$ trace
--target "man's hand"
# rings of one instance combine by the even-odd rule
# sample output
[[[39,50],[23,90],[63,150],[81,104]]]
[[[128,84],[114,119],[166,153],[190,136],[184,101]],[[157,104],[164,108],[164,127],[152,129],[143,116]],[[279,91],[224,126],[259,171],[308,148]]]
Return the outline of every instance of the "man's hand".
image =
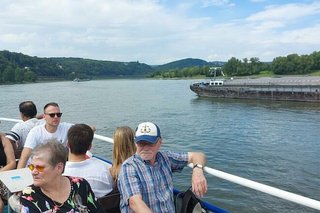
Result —
[[[193,169],[192,178],[192,191],[199,197],[203,197],[203,195],[207,193],[207,183],[206,179],[204,175],[203,169],[196,167]]]
[[[35,116],[37,117],[35,118],[39,119],[43,119],[44,118],[44,114],[39,114]]]

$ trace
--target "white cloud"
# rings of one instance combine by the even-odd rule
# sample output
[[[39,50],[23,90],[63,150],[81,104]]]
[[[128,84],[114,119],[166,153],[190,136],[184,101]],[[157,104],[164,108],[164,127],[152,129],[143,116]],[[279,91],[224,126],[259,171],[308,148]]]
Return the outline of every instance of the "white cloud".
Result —
[[[250,0],[250,2],[256,3],[265,2],[268,0]]]
[[[249,15],[247,19],[229,20],[221,20],[219,24],[214,22],[216,13],[212,12],[213,16],[205,16],[197,17],[187,14],[196,4],[189,1],[177,4],[175,8],[168,7],[160,1],[142,0],[42,0],[35,1],[27,0],[3,0],[0,9],[0,47],[8,50],[41,57],[63,56],[68,57],[82,57],[103,60],[126,61],[138,61],[150,64],[161,64],[188,57],[199,58],[210,61],[217,60],[227,60],[233,56],[238,58],[251,57],[258,57],[264,60],[270,60],[280,54],[291,51],[296,47],[293,42],[300,43],[299,50],[303,52],[319,49],[320,42],[316,35],[319,35],[319,25],[309,25],[287,28],[290,24],[301,18],[319,14],[320,3],[302,4],[272,5],[255,14]],[[205,1],[207,6],[222,5],[233,5],[231,1],[224,0],[220,1]],[[219,10],[215,7],[205,9]],[[237,10],[234,6],[231,10]]]
[[[219,6],[223,6],[232,7],[236,5],[228,0],[202,0],[202,6],[204,7]]]
[[[319,39],[320,31],[320,24],[317,24],[317,25],[310,27],[306,27],[306,28],[289,31],[283,32],[283,33],[280,39],[280,42],[285,43],[297,44],[310,45],[314,45],[316,49],[315,50],[319,51],[320,47],[320,37]]]
[[[316,3],[308,4],[296,3],[296,4],[274,5],[269,6],[263,11],[252,15],[247,18],[248,21],[257,22],[279,21],[286,22],[298,19],[302,17],[318,14],[320,14],[320,2],[314,2]]]

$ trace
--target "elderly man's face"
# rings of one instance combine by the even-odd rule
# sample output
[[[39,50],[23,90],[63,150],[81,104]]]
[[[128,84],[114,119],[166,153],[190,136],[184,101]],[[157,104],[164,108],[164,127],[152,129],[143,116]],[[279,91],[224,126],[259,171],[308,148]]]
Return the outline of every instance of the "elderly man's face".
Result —
[[[159,138],[157,142],[154,144],[151,143],[146,141],[140,141],[140,142],[136,144],[137,150],[137,154],[139,154],[142,159],[145,160],[151,161],[152,165],[155,161],[156,155],[161,146],[162,140]]]

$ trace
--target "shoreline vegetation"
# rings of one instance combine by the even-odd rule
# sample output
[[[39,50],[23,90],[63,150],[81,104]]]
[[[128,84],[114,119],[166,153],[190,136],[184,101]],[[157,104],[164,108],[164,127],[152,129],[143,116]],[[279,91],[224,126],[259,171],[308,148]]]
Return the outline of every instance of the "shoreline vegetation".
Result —
[[[293,76],[320,76],[320,51],[316,51],[309,55],[302,55],[292,54],[282,57],[277,57],[270,62],[262,62],[256,57],[240,59],[233,57],[226,62],[219,61],[209,62],[199,59],[188,58],[161,65],[147,65],[138,61],[130,62],[101,61],[81,58],[45,58],[33,57],[18,53],[10,52],[5,50],[0,52],[0,84],[14,84],[44,82],[65,81],[72,81],[75,79],[103,80],[104,79],[133,79],[142,78],[165,79],[197,79],[202,78],[207,79],[215,77],[218,78],[249,78],[270,77]]]
[[[211,79],[214,77],[208,77],[204,75],[196,75],[198,76],[184,77],[175,77],[171,78],[169,77],[165,78],[160,76],[151,77],[139,76],[119,76],[107,77],[93,78],[89,80],[97,80],[128,79],[147,79],[168,80],[186,80],[191,79],[189,80],[196,79]],[[242,76],[218,76],[215,78],[220,79],[231,79],[229,78],[238,79],[254,79],[268,77],[275,78],[290,77],[288,76],[299,77],[319,77],[320,75],[320,71],[319,71],[305,75],[275,75],[271,73],[263,73],[258,75]],[[69,81],[73,81],[68,79],[58,78],[47,78],[41,79],[41,78],[34,82],[20,82],[22,83],[12,82],[0,83],[0,85],[7,85],[22,84],[41,83],[60,82]],[[79,81],[75,81],[73,82],[77,83],[78,82],[82,82],[81,80]]]
[[[176,77],[172,78],[154,77],[149,77],[139,76],[141,77],[123,76],[106,77],[100,78],[93,78],[89,80],[104,80],[131,79],[146,79],[167,80],[189,80],[196,79],[194,80],[203,79],[210,79],[214,77],[208,77],[204,75],[197,75],[199,76],[185,77],[179,77],[181,78]],[[233,79],[255,79],[267,77],[275,78],[290,77],[319,77],[320,75],[320,71],[316,71],[318,72],[311,73],[307,75],[281,75],[267,74],[263,74],[247,76],[232,76]],[[70,81],[70,80],[63,79],[59,78],[48,78],[44,79],[39,79],[35,82],[26,82],[18,83],[20,84],[41,83],[59,82]],[[218,76],[217,79],[229,79],[232,77],[228,76]],[[4,83],[0,84],[1,85],[10,85],[17,84],[12,82],[10,83]],[[83,82],[81,81],[73,81],[76,82]]]

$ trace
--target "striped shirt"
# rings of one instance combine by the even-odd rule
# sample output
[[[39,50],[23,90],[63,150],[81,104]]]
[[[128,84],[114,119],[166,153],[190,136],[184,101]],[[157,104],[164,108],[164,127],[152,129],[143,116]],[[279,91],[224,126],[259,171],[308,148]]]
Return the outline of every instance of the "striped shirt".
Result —
[[[10,131],[11,132],[6,133],[6,137],[13,141],[17,144],[18,148],[22,150],[24,146],[27,136],[31,129],[36,126],[44,123],[44,120],[40,120],[36,118],[32,118],[24,122],[20,122],[15,124]]]
[[[128,202],[130,197],[137,194],[141,195],[143,200],[146,204],[153,212],[170,213],[175,212],[173,196],[173,189],[172,172],[180,172],[188,163],[188,153],[178,153],[167,151],[162,152],[157,152],[156,161],[153,166],[147,161],[142,160],[140,156],[136,154],[131,157],[124,162],[121,168],[118,181],[118,186],[120,193],[120,208],[122,213],[124,212],[128,213],[132,211],[129,206]]]

